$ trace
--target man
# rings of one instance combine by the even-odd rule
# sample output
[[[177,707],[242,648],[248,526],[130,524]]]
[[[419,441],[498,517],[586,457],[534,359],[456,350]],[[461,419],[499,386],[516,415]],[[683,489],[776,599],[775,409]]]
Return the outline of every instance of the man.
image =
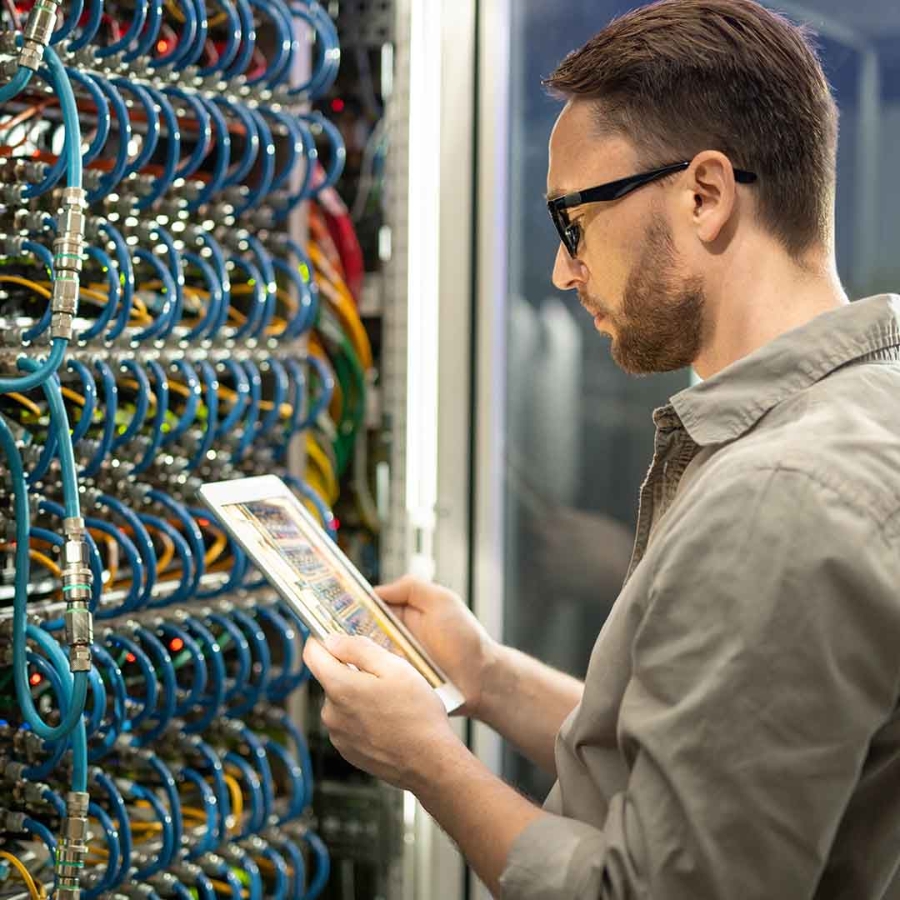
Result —
[[[622,368],[640,374],[692,365],[704,380],[658,411],[655,456],[642,493],[634,554],[624,588],[596,644],[583,685],[489,639],[458,598],[441,589],[405,579],[382,592],[465,694],[468,713],[488,723],[559,779],[541,810],[490,774],[454,737],[438,700],[405,662],[358,638],[307,646],[305,658],[328,695],[322,716],[336,746],[352,763],[416,793],[493,892],[511,898],[768,898],[899,898],[900,886],[900,297],[888,295],[848,304],[835,268],[833,230],[837,117],[826,79],[802,32],[750,0],[665,0],[616,20],[561,65],[548,84],[566,100],[550,141],[549,206],[562,239],[553,274],[556,287],[576,290]]]

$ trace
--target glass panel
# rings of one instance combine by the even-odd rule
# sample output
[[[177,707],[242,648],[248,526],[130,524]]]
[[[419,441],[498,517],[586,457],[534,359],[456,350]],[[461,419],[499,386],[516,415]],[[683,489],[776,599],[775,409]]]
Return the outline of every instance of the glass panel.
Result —
[[[652,410],[690,382],[688,372],[638,379],[622,374],[611,360],[607,341],[599,338],[574,295],[558,293],[549,283],[557,242],[543,203],[548,137],[560,106],[538,87],[563,56],[618,15],[637,5],[609,0],[517,0],[511,6],[511,185],[507,377],[507,446],[504,622],[506,642],[579,677],[584,673],[593,643],[616,596],[629,560],[639,487],[653,452]],[[823,60],[842,112],[837,209],[838,263],[848,290],[854,298],[898,287],[900,271],[897,237],[900,232],[900,177],[895,159],[900,140],[900,6],[893,0],[804,0],[803,6],[814,13]],[[508,748],[504,755],[504,775],[528,794],[542,799],[551,781]]]

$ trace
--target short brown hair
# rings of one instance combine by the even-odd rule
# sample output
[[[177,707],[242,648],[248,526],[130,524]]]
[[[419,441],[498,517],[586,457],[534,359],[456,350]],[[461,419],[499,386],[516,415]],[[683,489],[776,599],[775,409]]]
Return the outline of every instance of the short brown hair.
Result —
[[[725,152],[736,168],[748,169],[760,176],[756,187],[760,220],[794,256],[831,238],[838,120],[837,107],[807,31],[750,0],[662,0],[617,18],[580,49],[569,54],[545,84],[557,97],[595,101],[600,127],[631,138],[647,168],[690,158],[707,148]]]

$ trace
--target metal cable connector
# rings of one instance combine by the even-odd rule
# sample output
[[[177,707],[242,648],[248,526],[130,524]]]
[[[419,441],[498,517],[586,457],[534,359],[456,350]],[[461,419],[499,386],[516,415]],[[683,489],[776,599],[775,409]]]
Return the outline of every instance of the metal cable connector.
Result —
[[[24,31],[22,48],[19,52],[18,61],[20,66],[36,71],[41,65],[45,49],[49,44],[56,25],[58,4],[48,0],[37,0],[29,15]]]
[[[56,870],[57,880],[56,897],[60,900],[80,900],[80,878],[87,854],[89,795],[85,792],[68,792],[67,797],[67,814],[63,821],[56,853]]]

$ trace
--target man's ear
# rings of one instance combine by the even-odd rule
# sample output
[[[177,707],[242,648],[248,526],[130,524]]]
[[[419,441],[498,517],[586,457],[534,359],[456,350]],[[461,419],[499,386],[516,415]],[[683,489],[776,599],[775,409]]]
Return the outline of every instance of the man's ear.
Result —
[[[693,228],[698,238],[705,244],[713,244],[727,231],[726,227],[736,212],[737,194],[733,168],[729,158],[717,151],[703,151],[694,158],[686,174],[682,200],[682,211],[688,214]]]

